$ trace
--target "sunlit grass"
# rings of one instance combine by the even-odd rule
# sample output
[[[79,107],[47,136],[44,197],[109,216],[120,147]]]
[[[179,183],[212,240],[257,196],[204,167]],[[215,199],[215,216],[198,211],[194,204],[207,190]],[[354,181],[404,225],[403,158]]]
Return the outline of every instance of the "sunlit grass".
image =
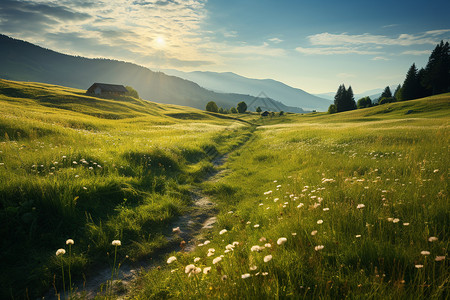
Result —
[[[449,97],[436,97],[440,110],[433,109],[434,98],[395,104],[392,108],[396,114],[365,120],[385,108],[380,107],[343,114],[330,115],[289,116],[279,125],[275,119],[260,120],[267,125],[258,128],[251,142],[231,156],[227,165],[231,172],[217,183],[208,183],[204,190],[215,198],[221,209],[215,230],[206,237],[211,242],[204,246],[202,239],[193,254],[171,253],[178,259],[162,270],[152,270],[141,277],[132,293],[136,298],[191,297],[264,299],[269,298],[301,297],[316,298],[438,299],[448,297],[448,233],[449,225],[448,192]],[[191,264],[206,271],[187,275],[184,267]],[[422,112],[411,116],[411,106],[424,108]],[[239,242],[230,252],[228,245]],[[216,257],[222,257],[221,261],[213,264]]]

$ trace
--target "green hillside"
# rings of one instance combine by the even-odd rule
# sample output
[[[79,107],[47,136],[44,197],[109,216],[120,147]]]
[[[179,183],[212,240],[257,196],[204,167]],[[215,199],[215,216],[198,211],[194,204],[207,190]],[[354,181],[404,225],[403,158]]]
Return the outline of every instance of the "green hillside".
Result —
[[[143,272],[133,281],[98,296],[108,298],[124,294],[133,299],[187,298],[262,299],[270,298],[445,299],[448,295],[449,266],[448,262],[449,228],[448,190],[450,94],[441,95],[330,115],[325,113],[291,114],[263,118],[254,114],[239,115],[238,119],[180,106],[159,104],[129,97],[106,99],[87,96],[80,90],[46,84],[0,80],[0,264],[1,298],[33,298],[41,296],[54,285],[59,294],[68,285],[68,274],[75,280],[88,279],[92,271],[113,265],[115,248],[118,261],[137,262],[162,255],[162,260],[149,271]],[[191,210],[192,194],[199,189],[217,204],[217,224],[190,243],[197,245],[192,252],[178,251],[180,241],[172,231],[172,223]],[[215,169],[212,161],[224,154],[229,154],[222,175],[210,182],[203,179]],[[57,248],[69,249],[64,241],[74,239],[69,274],[69,255],[55,256]],[[121,240],[121,246],[116,248],[111,245],[112,240]],[[78,286],[79,297],[83,297],[83,286]],[[177,258],[169,264],[164,262],[171,256]],[[62,262],[66,281],[63,286]]]
[[[1,268],[2,298],[12,295],[23,296],[26,287],[31,295],[37,296],[50,287],[57,264],[53,254],[69,237],[75,239],[78,246],[88,249],[77,254],[75,268],[81,271],[88,269],[92,262],[104,260],[110,241],[118,238],[126,240],[123,249],[133,261],[147,256],[167,242],[164,238],[167,223],[187,209],[191,201],[189,187],[212,170],[211,159],[229,151],[247,139],[250,126],[245,122],[186,107],[167,105],[126,97],[115,100],[86,96],[82,90],[38,83],[29,83],[0,80],[0,194]]]

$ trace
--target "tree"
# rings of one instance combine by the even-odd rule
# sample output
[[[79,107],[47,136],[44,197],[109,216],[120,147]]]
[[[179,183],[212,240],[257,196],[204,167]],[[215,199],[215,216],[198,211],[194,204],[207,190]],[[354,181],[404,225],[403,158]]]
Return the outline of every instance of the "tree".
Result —
[[[237,105],[237,111],[240,113],[245,113],[247,109],[247,105],[243,100],[241,103],[240,101]]]
[[[261,113],[262,111],[261,107],[259,105],[256,109],[256,112]]]
[[[206,111],[212,112],[216,112],[216,114],[219,110],[218,106],[217,105],[214,101],[211,101],[207,103],[206,107]]]
[[[130,86],[126,86],[126,88],[128,92],[127,94],[132,97],[139,99],[140,99],[138,93],[134,88]]]
[[[372,102],[369,96],[361,98],[357,102],[357,107],[358,109],[370,107],[372,106]]]
[[[336,105],[335,104],[331,104],[328,109],[328,113],[330,114],[337,113]]]
[[[220,108],[219,106],[218,113],[223,114],[224,114],[224,110],[221,106]]]
[[[421,68],[417,73],[418,90],[417,91],[417,98],[421,98],[429,96],[433,95],[432,94],[432,88],[427,86],[425,79],[426,77],[426,72],[424,68]]]
[[[335,96],[334,104],[336,107],[336,111],[339,112],[347,111],[351,110],[356,109],[356,104],[354,99],[354,95],[351,86],[347,89],[346,90],[345,85],[341,84],[343,85],[340,85],[337,92]]]
[[[402,101],[414,99],[418,97],[418,86],[419,84],[417,78],[417,69],[414,63],[413,64],[409,69],[406,75],[405,81],[404,82],[402,86]]]
[[[380,105],[388,103],[396,102],[396,100],[392,97],[384,97],[382,98],[378,101],[379,106]]]
[[[230,110],[231,113],[237,113],[237,109],[234,107],[233,106]]]
[[[284,115],[284,111],[280,111],[279,114],[279,116],[283,116]]]
[[[442,40],[435,48],[431,54],[425,70],[423,81],[424,85],[429,89],[433,95],[450,91],[450,47],[448,42],[444,43]]]
[[[392,97],[392,94],[389,86],[386,86],[379,99],[384,98],[388,98]]]
[[[402,88],[400,84],[399,84],[396,89],[394,93],[394,99],[397,101],[401,101],[401,90]]]

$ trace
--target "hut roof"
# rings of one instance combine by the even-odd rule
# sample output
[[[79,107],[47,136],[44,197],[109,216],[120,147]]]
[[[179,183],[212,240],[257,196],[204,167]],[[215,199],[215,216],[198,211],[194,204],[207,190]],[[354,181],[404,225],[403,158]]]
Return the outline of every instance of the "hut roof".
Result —
[[[93,90],[98,87],[101,88],[102,92],[121,92],[125,93],[129,91],[122,85],[109,84],[101,83],[95,83],[87,90],[89,91]]]

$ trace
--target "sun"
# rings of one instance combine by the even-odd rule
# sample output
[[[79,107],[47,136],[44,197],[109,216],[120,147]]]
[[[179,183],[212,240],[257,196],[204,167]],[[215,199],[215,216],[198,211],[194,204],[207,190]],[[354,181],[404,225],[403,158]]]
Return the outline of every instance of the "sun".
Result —
[[[166,43],[165,39],[163,38],[165,37],[159,36],[155,39],[156,44],[160,47],[164,47]]]

